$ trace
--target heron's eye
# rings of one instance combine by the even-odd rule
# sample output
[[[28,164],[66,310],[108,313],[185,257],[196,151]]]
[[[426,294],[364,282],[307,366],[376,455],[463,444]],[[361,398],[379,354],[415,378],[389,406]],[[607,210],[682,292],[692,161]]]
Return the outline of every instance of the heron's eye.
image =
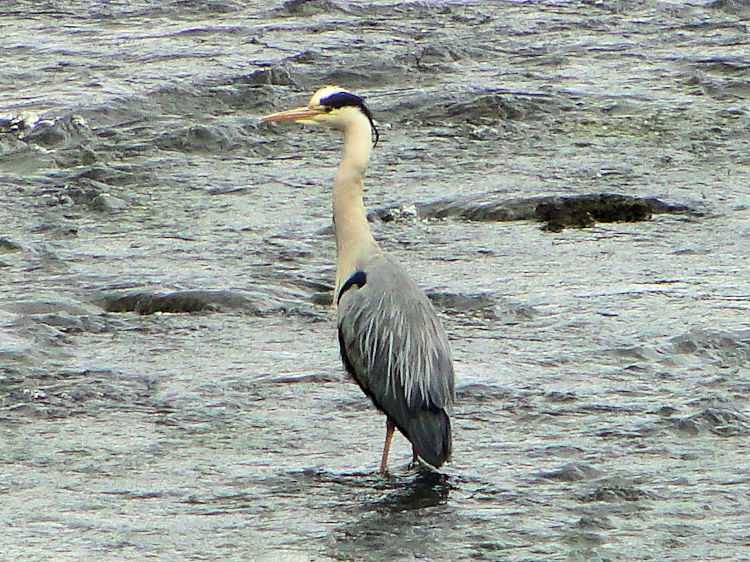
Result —
[[[330,113],[334,108],[330,106],[324,106],[324,110],[326,113]]]

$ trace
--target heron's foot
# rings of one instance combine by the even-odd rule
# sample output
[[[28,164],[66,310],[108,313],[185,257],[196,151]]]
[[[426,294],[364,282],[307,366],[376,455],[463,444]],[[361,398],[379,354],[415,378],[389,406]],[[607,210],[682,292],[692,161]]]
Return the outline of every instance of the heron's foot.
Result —
[[[378,475],[381,479],[386,480],[392,480],[394,477],[392,473],[387,469],[383,470],[378,470]]]

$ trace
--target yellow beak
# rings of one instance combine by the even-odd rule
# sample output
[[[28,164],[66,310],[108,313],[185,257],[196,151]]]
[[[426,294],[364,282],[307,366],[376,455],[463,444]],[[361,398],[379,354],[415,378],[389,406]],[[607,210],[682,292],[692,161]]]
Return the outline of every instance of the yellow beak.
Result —
[[[321,113],[319,110],[308,107],[301,107],[270,114],[262,117],[262,120],[267,122],[286,121],[296,121],[306,123],[315,123],[315,117]]]

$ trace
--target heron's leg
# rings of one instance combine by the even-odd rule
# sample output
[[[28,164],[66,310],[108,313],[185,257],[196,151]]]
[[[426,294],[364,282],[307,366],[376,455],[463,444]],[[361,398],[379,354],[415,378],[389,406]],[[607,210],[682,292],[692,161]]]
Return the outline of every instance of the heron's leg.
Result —
[[[386,423],[386,436],[384,446],[382,459],[380,469],[380,473],[383,475],[387,473],[387,464],[391,442],[394,434],[395,426],[388,417]]]
[[[416,464],[418,461],[418,454],[416,449],[413,445],[412,447],[413,451],[413,464]]]

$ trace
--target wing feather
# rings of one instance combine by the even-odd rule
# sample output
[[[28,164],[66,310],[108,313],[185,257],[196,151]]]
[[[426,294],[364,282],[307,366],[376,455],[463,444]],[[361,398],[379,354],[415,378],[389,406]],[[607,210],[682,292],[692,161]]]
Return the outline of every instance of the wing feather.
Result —
[[[451,406],[454,394],[454,376],[448,340],[429,300],[397,263],[385,256],[381,256],[366,268],[367,282],[363,287],[349,289],[342,297],[339,304],[339,337],[343,359],[347,369],[376,406],[387,414],[412,442],[425,460],[439,466],[450,453],[450,424],[445,410]],[[428,449],[435,449],[431,455]]]

